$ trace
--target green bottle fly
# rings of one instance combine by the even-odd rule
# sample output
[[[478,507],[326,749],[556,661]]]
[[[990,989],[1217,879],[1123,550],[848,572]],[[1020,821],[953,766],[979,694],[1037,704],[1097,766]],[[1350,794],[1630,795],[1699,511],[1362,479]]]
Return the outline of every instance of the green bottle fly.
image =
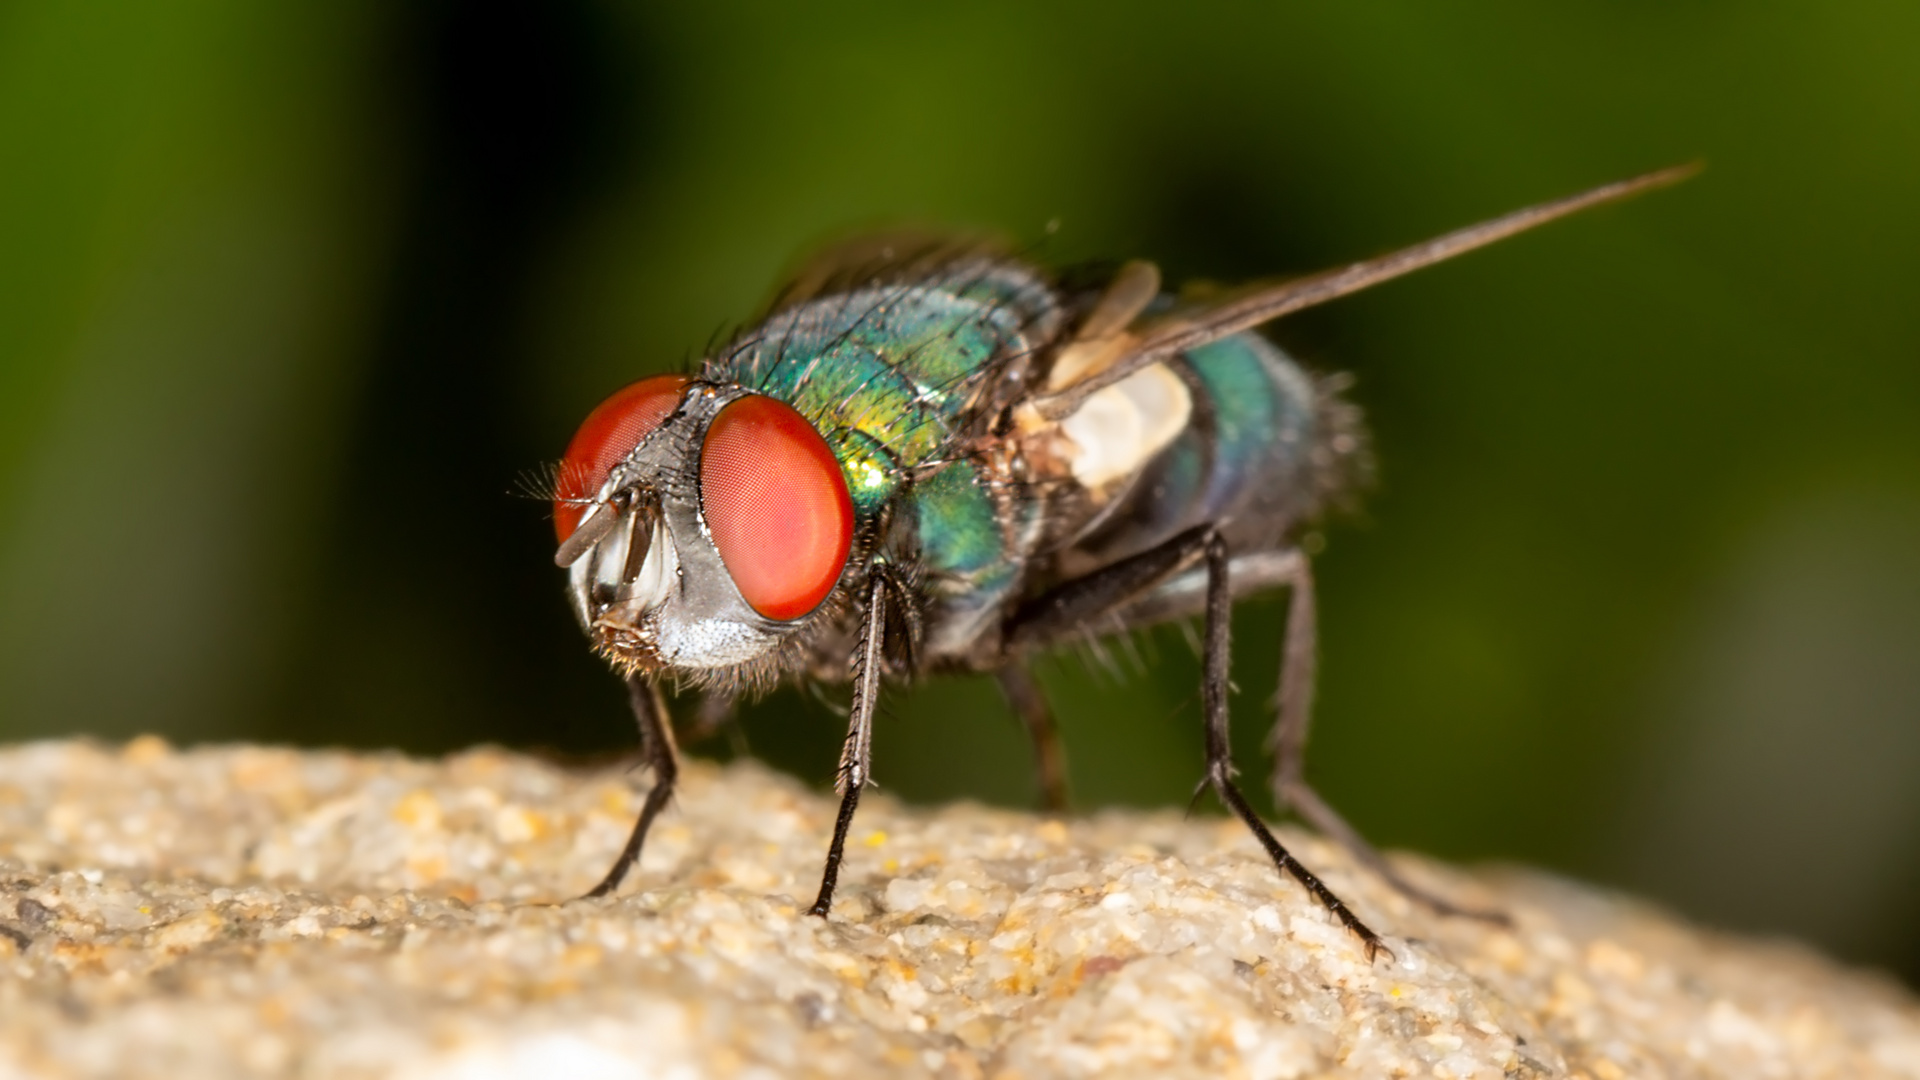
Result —
[[[1229,614],[1235,598],[1280,587],[1291,593],[1274,742],[1274,796],[1411,895],[1442,910],[1470,915],[1404,881],[1304,780],[1302,767],[1315,661],[1315,598],[1301,531],[1367,469],[1364,431],[1337,378],[1315,377],[1254,331],[1259,325],[1586,208],[1680,180],[1695,170],[1682,166],[1526,209],[1376,259],[1195,304],[1164,294],[1152,264],[1128,262],[1095,286],[1061,284],[1027,262],[973,245],[876,239],[843,246],[808,265],[765,317],[689,374],[650,377],[618,391],[589,415],[567,450],[555,485],[556,562],[569,571],[569,598],[594,647],[627,679],[654,783],[625,849],[592,896],[612,892],[630,870],[677,777],[676,750],[660,682],[668,676],[730,696],[796,674],[852,683],[849,729],[837,771],[841,805],[813,914],[828,915],[849,827],[870,772],[872,721],[883,680],[957,671],[994,672],[1033,736],[1044,791],[1055,806],[1064,803],[1063,768],[1050,713],[1025,664],[1034,653],[1166,620],[1203,619],[1205,784],[1245,823],[1270,857],[1377,956],[1382,939],[1278,843],[1238,789],[1227,741]]]

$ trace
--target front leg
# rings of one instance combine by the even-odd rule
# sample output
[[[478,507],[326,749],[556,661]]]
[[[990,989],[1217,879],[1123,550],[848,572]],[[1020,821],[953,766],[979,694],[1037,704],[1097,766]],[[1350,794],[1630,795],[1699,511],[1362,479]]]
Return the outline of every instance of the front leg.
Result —
[[[627,678],[631,706],[641,733],[643,761],[654,772],[654,784],[648,794],[625,847],[601,882],[584,895],[582,899],[602,897],[613,892],[638,860],[647,834],[655,818],[670,799],[677,777],[677,754],[666,704],[658,686],[636,674]]]
[[[847,837],[863,788],[870,780],[871,728],[886,662],[888,625],[904,628],[908,602],[903,586],[886,563],[877,563],[869,569],[867,602],[851,665],[852,700],[849,715],[849,727],[835,779],[841,802],[817,897],[808,913],[823,918],[829,914]]]

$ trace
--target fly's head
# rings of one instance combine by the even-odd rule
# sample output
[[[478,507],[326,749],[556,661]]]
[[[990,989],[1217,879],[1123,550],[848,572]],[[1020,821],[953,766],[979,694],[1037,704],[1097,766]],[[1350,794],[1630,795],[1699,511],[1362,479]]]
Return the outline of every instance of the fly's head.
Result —
[[[765,671],[828,606],[849,561],[854,535],[854,511],[842,467],[815,427],[789,404],[744,388],[670,375],[643,380],[619,391],[591,412],[569,445],[555,488],[556,564],[568,569],[571,606],[597,651],[625,672],[669,672],[699,680]]]

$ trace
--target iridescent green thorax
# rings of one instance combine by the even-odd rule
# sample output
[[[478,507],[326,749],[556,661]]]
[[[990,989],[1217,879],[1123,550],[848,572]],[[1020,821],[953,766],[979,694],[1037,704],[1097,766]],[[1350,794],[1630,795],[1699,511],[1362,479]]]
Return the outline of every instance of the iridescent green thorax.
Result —
[[[872,524],[890,504],[913,539],[936,606],[929,652],[938,656],[949,643],[970,640],[1016,584],[1037,535],[1038,507],[1015,506],[971,457],[996,414],[1022,393],[1035,350],[1057,333],[1062,319],[1051,289],[1025,268],[983,259],[967,259],[913,282],[871,284],[801,303],[777,313],[707,365],[705,379],[741,384],[788,402],[815,424],[842,465],[862,528]]]
[[[1050,290],[1027,270],[1001,263],[968,259],[925,281],[865,285],[846,293],[814,299],[777,313],[709,364],[706,379],[741,384],[787,401],[815,424],[833,445],[844,445],[851,473],[857,460],[882,450],[896,474],[914,473],[953,455],[953,441],[983,416],[982,399],[1008,395],[1007,379],[1023,371],[1034,345],[1056,331],[1059,318]],[[856,490],[874,496],[876,486],[855,475]]]

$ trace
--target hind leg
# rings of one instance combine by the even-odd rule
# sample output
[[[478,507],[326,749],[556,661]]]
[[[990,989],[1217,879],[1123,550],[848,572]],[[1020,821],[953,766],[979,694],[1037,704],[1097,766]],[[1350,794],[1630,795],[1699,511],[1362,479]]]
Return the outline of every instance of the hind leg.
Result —
[[[1292,809],[1302,819],[1349,850],[1351,854],[1408,897],[1440,913],[1503,923],[1509,921],[1503,913],[1463,908],[1407,880],[1371,844],[1305,781],[1304,760],[1317,667],[1317,610],[1310,564],[1304,553],[1295,549],[1285,577],[1290,597],[1277,694],[1277,717],[1267,746],[1273,754],[1272,791],[1277,807]]]

